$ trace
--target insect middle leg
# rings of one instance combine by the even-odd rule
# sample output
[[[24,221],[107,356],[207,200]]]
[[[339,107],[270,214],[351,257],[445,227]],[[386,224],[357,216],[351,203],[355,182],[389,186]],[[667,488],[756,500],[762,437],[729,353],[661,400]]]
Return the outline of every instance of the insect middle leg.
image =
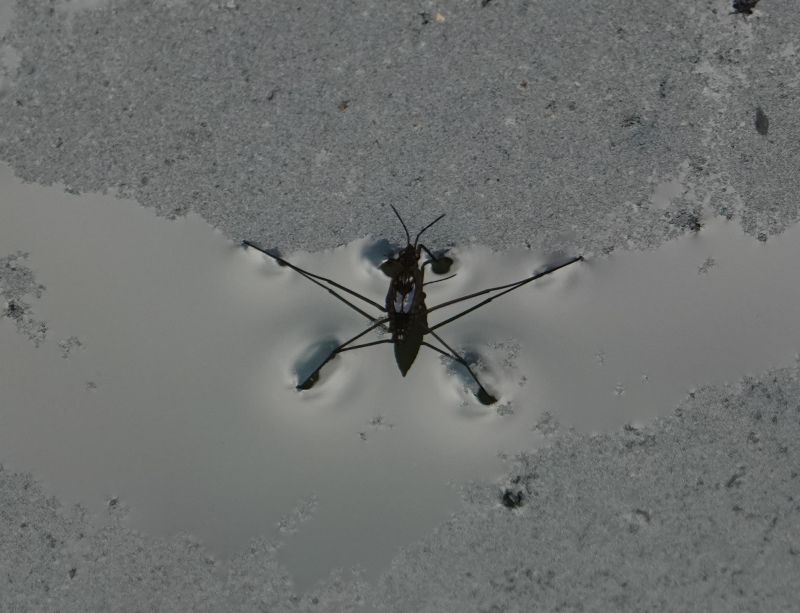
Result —
[[[358,334],[333,349],[328,355],[307,378],[296,386],[297,389],[305,390],[309,389],[318,381],[320,370],[331,360],[337,355],[344,351],[385,343],[390,343],[392,339],[383,339],[376,341],[350,346],[353,342],[367,334],[369,332],[381,326],[387,322],[388,318],[385,317],[378,320],[373,324]]]

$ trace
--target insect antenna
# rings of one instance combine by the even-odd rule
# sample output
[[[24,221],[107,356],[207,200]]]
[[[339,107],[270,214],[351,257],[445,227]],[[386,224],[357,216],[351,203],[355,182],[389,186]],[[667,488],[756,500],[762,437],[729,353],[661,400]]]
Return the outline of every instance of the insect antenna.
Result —
[[[410,235],[406,225],[403,220],[399,213],[393,205],[390,205],[395,214],[400,221],[405,232],[407,239],[408,244],[410,244]]]
[[[422,234],[428,229],[440,220],[446,215],[442,214],[422,229],[417,235],[415,239],[414,247],[416,247],[419,239]]]
[[[428,229],[443,218],[446,214],[441,214],[435,219],[421,230],[420,230],[415,239],[414,246],[415,248],[417,246],[420,236]],[[399,213],[396,208],[392,204],[390,206],[401,223],[406,235],[408,244],[411,244],[410,238],[410,234],[407,227]]]

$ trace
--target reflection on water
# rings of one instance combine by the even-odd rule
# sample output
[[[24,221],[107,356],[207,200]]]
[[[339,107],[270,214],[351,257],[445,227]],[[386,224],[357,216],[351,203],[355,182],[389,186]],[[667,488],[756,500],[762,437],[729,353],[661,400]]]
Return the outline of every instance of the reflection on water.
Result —
[[[386,566],[397,548],[427,533],[453,509],[459,498],[451,482],[495,477],[503,467],[497,455],[542,445],[541,415],[585,431],[615,428],[667,413],[695,384],[720,382],[791,361],[800,346],[800,331],[794,320],[800,293],[797,228],[763,244],[741,234],[735,224],[714,220],[697,233],[653,252],[619,254],[573,266],[529,285],[437,330],[451,347],[466,354],[478,377],[499,399],[492,407],[478,402],[469,375],[424,346],[405,379],[398,372],[391,347],[382,344],[341,354],[323,369],[318,383],[304,392],[294,388],[327,352],[365,327],[366,320],[305,279],[252,250],[242,250],[196,217],[168,222],[135,205],[99,195],[71,196],[56,189],[20,184],[5,167],[0,172],[0,258],[22,250],[43,289],[40,299],[27,297],[36,320],[47,321],[47,338],[38,349],[7,318],[0,320],[0,460],[16,470],[31,470],[61,496],[97,508],[114,495],[130,506],[133,525],[158,533],[192,532],[222,557],[238,550],[260,532],[279,538],[276,524],[304,500],[314,499],[314,516],[288,538],[281,555],[302,588],[337,566],[363,565],[371,577]],[[499,253],[475,247],[452,250],[454,278],[425,287],[429,305],[530,275],[545,262],[526,251]],[[332,278],[381,303],[388,281],[377,266],[389,243],[364,240],[324,254],[287,254],[291,263]],[[431,313],[431,324],[451,317],[469,302]]]

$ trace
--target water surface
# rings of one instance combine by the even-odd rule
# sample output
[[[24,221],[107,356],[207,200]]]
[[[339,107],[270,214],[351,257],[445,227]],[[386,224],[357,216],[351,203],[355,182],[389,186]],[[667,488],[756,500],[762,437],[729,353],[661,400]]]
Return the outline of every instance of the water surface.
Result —
[[[627,252],[578,264],[502,298],[439,330],[450,345],[480,358],[479,377],[501,401],[488,408],[436,353],[423,349],[406,378],[401,377],[388,344],[347,353],[332,361],[313,390],[296,392],[297,368],[317,347],[350,338],[368,322],[305,279],[253,251],[240,248],[195,216],[171,221],[111,196],[66,194],[60,188],[21,184],[4,166],[0,170],[0,258],[21,249],[29,254],[26,263],[46,289],[40,299],[30,298],[37,317],[48,323],[47,341],[37,348],[6,318],[0,322],[0,460],[12,469],[31,471],[61,497],[97,509],[119,495],[136,527],[160,534],[193,532],[221,558],[240,550],[258,533],[287,539],[281,555],[301,588],[339,566],[362,565],[373,575],[386,567],[397,548],[427,533],[459,504],[455,484],[472,479],[491,479],[502,472],[502,455],[541,445],[546,440],[536,426],[546,411],[563,424],[585,431],[607,430],[665,415],[695,385],[720,382],[791,362],[800,346],[800,332],[793,318],[800,295],[798,228],[762,243],[744,235],[735,223],[715,219],[697,232],[652,252]],[[455,278],[427,287],[428,305],[526,276],[556,259],[525,251],[494,253],[478,245],[453,250]],[[331,277],[381,303],[388,283],[376,265],[385,243],[368,238],[329,252],[283,254],[295,264]],[[310,519],[298,527],[291,519],[275,527],[299,506]],[[431,316],[431,324],[459,311],[454,305]]]

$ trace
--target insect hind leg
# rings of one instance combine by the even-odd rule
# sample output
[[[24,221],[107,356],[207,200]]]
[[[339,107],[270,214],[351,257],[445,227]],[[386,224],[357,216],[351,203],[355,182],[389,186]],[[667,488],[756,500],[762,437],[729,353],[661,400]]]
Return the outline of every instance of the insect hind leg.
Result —
[[[481,403],[485,405],[490,405],[495,403],[499,400],[486,390],[470,366],[466,359],[455,351],[440,337],[434,333],[432,333],[435,338],[445,346],[447,350],[444,350],[423,340],[422,345],[432,349],[445,356],[457,362],[463,366],[478,386],[478,391],[476,396]]]

